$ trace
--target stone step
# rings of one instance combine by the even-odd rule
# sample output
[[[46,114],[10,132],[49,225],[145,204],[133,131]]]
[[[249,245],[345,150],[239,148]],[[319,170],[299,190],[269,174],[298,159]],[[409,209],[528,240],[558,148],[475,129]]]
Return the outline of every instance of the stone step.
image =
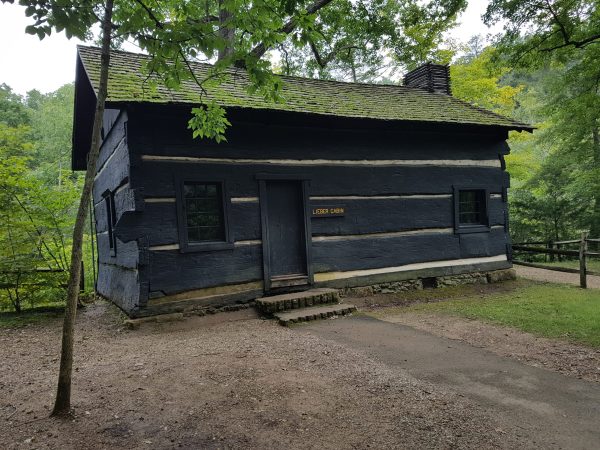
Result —
[[[296,323],[306,322],[314,320],[324,319],[330,317],[350,314],[357,310],[356,306],[349,304],[331,304],[329,305],[323,305],[298,309],[296,310],[273,313],[273,316],[280,322],[278,323],[284,326],[289,326]]]
[[[256,306],[262,313],[271,314],[278,312],[313,306],[323,304],[339,303],[339,295],[337,290],[333,289],[320,288],[306,291],[278,295],[274,296],[264,297],[256,300]]]

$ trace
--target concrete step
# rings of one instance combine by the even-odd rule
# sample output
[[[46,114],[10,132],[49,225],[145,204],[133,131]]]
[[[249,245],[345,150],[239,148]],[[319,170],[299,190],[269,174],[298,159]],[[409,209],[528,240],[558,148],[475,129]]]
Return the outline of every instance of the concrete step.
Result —
[[[333,289],[320,288],[306,291],[285,294],[260,298],[256,300],[256,305],[260,312],[267,314],[273,314],[278,312],[313,306],[323,304],[333,304],[339,302],[339,295],[337,290]]]
[[[279,322],[282,326],[289,326],[292,324],[327,318],[335,316],[346,315],[356,311],[356,306],[349,304],[331,304],[329,305],[323,305],[312,307],[303,308],[295,310],[274,313],[273,315]]]

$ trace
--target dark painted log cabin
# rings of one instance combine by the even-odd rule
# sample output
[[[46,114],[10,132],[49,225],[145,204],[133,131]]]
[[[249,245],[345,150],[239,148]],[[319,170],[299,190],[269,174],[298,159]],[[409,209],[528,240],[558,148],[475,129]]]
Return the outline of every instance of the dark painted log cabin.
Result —
[[[233,71],[221,86],[208,86],[208,95],[226,108],[231,125],[224,143],[194,139],[186,125],[201,93],[195,84],[186,82],[180,91],[149,87],[141,71],[145,56],[117,51],[112,54],[108,97],[93,196],[99,259],[97,291],[133,316],[246,302],[271,293],[317,287],[348,288],[407,280],[492,271],[511,267],[507,198],[509,179],[503,159],[509,151],[506,141],[509,130],[532,130],[529,126],[467,104],[451,96],[448,71],[444,66],[426,65],[407,75],[404,86],[372,85],[282,77],[284,103],[272,103],[248,93],[245,73]],[[99,75],[99,49],[78,47],[72,165],[76,171],[86,168]],[[195,64],[199,79],[211,66]]]

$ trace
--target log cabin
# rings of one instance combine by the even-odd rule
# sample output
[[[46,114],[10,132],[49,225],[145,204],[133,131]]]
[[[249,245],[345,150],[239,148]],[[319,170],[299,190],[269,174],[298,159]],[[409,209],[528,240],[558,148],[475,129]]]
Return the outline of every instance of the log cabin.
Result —
[[[249,92],[246,72],[231,69],[221,84],[206,85],[205,97],[225,107],[230,125],[224,142],[193,138],[187,124],[202,92],[194,82],[184,81],[181,90],[170,90],[162,84],[150,85],[142,69],[147,56],[114,50],[111,56],[109,87],[93,196],[98,252],[98,293],[115,303],[131,317],[197,308],[213,308],[244,303],[272,294],[315,287],[345,289],[415,280],[429,286],[442,277],[485,273],[511,268],[507,196],[509,178],[503,158],[510,152],[506,142],[509,130],[532,131],[530,126],[468,104],[452,96],[448,67],[428,63],[405,76],[404,85],[361,84],[281,76],[283,102],[272,102]],[[74,170],[85,170],[99,79],[100,49],[80,46],[77,54],[72,165]],[[192,64],[199,80],[209,73],[211,65]]]

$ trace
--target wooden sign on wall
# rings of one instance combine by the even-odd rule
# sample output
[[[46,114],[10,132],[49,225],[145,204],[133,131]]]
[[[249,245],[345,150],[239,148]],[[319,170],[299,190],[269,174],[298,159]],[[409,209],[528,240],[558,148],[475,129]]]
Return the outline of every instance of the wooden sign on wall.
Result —
[[[345,214],[345,206],[312,206],[312,217],[318,218],[321,217],[343,217]]]

